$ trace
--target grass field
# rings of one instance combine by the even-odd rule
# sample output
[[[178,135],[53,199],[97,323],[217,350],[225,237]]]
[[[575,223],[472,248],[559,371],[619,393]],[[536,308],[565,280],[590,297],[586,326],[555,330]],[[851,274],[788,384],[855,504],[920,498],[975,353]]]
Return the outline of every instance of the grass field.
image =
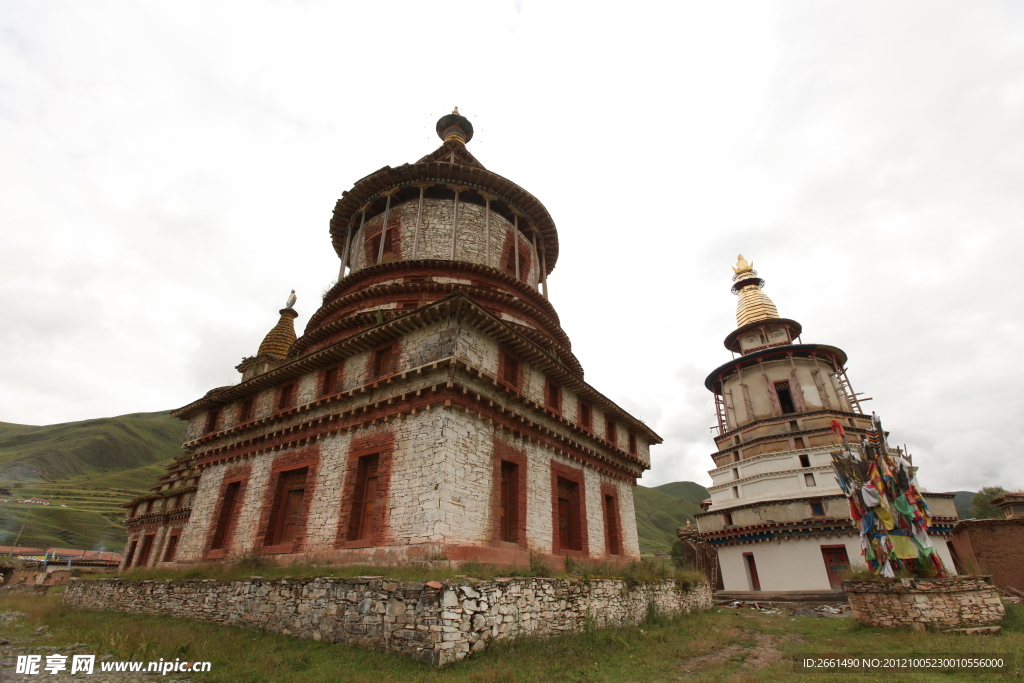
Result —
[[[12,643],[0,649],[6,665],[12,661],[10,647],[38,647],[38,653],[108,654],[115,660],[151,661],[176,658],[212,662],[211,673],[192,674],[192,682],[263,683],[302,681],[306,683],[395,681],[461,683],[504,683],[562,681],[578,683],[682,681],[752,683],[775,681],[849,682],[854,681],[948,682],[1012,680],[1005,674],[975,672],[803,673],[794,672],[793,657],[853,654],[886,656],[911,653],[938,656],[961,654],[1013,654],[1020,663],[1024,654],[1024,608],[1012,606],[1002,634],[995,636],[969,636],[862,627],[849,618],[804,617],[725,608],[671,619],[655,617],[637,627],[601,629],[544,640],[524,639],[500,643],[482,653],[438,671],[402,655],[311,641],[189,620],[64,609],[57,594],[0,596],[0,611],[26,612],[24,619],[0,620],[0,636]],[[40,626],[48,627],[42,635],[35,632]]]

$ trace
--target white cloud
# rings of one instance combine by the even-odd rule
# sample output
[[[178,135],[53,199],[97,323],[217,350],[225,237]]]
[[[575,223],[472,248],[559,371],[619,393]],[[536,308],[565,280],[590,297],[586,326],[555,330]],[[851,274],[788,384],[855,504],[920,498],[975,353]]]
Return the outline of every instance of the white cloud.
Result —
[[[302,326],[338,269],[326,230],[335,199],[357,179],[382,166],[412,161],[435,148],[434,120],[457,104],[477,127],[471,150],[489,168],[516,181],[545,202],[559,226],[562,257],[550,281],[553,300],[591,382],[664,435],[645,485],[687,478],[707,482],[713,416],[703,377],[730,356],[720,342],[735,326],[728,268],[739,251],[754,260],[782,314],[804,323],[804,340],[836,345],[849,352],[852,383],[870,396],[896,442],[906,442],[924,465],[922,480],[933,490],[1024,484],[1021,466],[1021,289],[1015,278],[1021,246],[1024,87],[1021,6],[1016,3],[675,3],[591,4],[517,1],[493,3],[89,3],[9,3],[0,24],[0,275],[0,421],[48,423],[179,406],[238,378],[232,366],[255,350],[291,287],[298,290]]]

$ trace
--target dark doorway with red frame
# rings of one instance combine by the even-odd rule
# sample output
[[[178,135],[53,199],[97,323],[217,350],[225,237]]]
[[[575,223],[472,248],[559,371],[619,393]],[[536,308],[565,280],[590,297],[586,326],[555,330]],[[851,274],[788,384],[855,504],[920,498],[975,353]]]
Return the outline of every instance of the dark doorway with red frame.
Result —
[[[744,553],[743,555],[748,573],[751,590],[756,591],[760,591],[761,589],[753,553]]]
[[[847,552],[845,546],[821,546],[821,550],[823,557],[831,589],[836,590],[842,590],[842,585],[843,575],[849,570],[850,564]]]

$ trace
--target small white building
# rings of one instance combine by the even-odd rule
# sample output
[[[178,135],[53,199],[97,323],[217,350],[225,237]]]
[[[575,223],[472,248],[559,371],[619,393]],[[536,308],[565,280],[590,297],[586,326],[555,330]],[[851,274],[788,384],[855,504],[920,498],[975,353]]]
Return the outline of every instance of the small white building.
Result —
[[[774,303],[762,291],[764,281],[741,255],[735,269],[733,292],[738,295],[737,327],[724,341],[734,358],[709,374],[704,385],[714,394],[718,427],[710,497],[696,521],[702,538],[716,547],[725,591],[815,591],[841,588],[841,574],[852,564],[862,564],[859,535],[850,516],[849,504],[834,477],[830,455],[840,441],[830,428],[833,419],[841,425],[852,443],[856,443],[871,430],[871,415],[864,415],[846,374],[846,353],[833,346],[802,343],[800,323],[780,317]],[[931,534],[941,561],[952,571],[953,564],[946,542],[957,518],[952,494],[924,494],[932,513]]]

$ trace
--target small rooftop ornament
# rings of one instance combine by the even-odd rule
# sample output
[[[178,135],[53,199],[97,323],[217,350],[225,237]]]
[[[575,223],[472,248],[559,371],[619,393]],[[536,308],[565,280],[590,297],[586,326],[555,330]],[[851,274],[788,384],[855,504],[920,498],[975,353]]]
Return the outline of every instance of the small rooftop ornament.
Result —
[[[286,303],[286,308],[289,309],[293,308],[293,307],[296,302],[297,298],[294,289],[292,289]]]

